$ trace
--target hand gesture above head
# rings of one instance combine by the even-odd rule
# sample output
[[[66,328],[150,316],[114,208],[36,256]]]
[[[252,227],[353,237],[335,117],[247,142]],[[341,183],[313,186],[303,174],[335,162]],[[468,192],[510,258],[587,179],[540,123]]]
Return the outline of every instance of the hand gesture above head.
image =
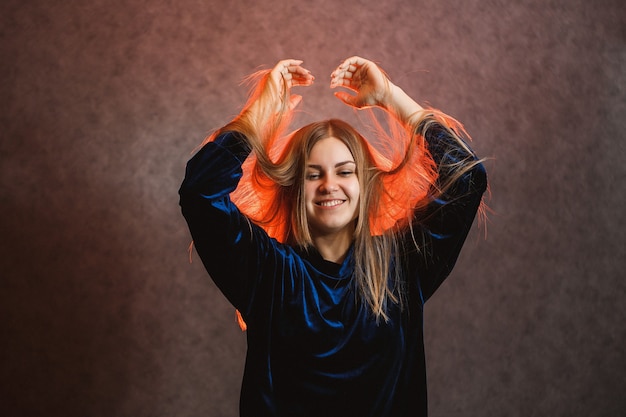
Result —
[[[387,101],[391,91],[391,83],[383,71],[373,62],[357,56],[346,59],[331,75],[331,88],[344,87],[358,94],[352,95],[344,91],[335,92],[335,96],[348,105],[358,108],[363,108],[375,106],[386,107]]]
[[[412,123],[416,117],[423,113],[424,109],[398,86],[392,83],[384,72],[373,62],[360,57],[356,56],[346,59],[331,75],[331,88],[344,87],[356,93],[356,96],[344,91],[335,92],[335,96],[348,105],[360,109],[376,106],[382,108],[402,123]]]
[[[312,84],[314,80],[314,76],[308,70],[301,66],[303,60],[288,59],[279,61],[271,71],[269,78],[276,88],[280,99],[285,96],[289,96],[289,109],[295,108],[301,100],[301,95],[290,95],[290,88],[297,86],[308,86]]]

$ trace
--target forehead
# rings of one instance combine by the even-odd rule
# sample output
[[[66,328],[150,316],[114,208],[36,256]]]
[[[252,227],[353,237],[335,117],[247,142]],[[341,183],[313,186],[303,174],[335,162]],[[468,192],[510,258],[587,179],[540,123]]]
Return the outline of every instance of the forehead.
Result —
[[[313,147],[308,157],[308,162],[311,163],[320,164],[325,162],[332,163],[350,161],[354,162],[354,158],[350,150],[345,143],[333,136],[319,140]]]

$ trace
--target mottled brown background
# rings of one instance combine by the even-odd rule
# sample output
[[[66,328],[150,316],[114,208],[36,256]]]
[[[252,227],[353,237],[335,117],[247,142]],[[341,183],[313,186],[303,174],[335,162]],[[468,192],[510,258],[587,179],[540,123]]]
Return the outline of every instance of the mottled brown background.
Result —
[[[236,114],[247,92],[239,83],[246,74],[286,57],[302,58],[317,76],[317,85],[305,92],[301,122],[333,116],[355,119],[353,113],[334,100],[327,86],[329,72],[344,58],[356,53],[377,60],[414,98],[444,110],[464,122],[480,155],[494,157],[488,164],[492,194],[486,240],[478,227],[472,232],[455,272],[428,304],[425,321],[431,416],[619,416],[626,411],[625,241],[626,7],[622,0],[492,0],[278,1],[160,0],[3,0],[0,9],[0,409],[2,416],[236,416],[246,337],[234,325],[233,312],[197,261],[189,265],[186,249],[191,239],[178,209],[177,190],[189,155],[206,134]]]

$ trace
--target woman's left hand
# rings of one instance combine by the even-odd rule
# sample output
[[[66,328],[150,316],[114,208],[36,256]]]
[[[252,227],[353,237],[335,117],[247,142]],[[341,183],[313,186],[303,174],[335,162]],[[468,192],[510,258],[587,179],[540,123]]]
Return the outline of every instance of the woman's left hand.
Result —
[[[335,92],[335,96],[348,105],[358,108],[363,108],[377,106],[382,107],[386,107],[388,98],[391,92],[391,84],[384,72],[373,62],[357,56],[345,60],[331,75],[331,88],[344,87],[357,93],[356,95],[352,95],[344,91]]]

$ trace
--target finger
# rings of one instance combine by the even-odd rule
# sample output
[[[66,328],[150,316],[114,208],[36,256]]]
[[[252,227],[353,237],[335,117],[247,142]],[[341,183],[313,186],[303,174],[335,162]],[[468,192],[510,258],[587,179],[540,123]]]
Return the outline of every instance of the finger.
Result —
[[[287,60],[282,60],[277,63],[271,71],[272,75],[276,77],[280,74],[285,74],[289,72],[289,68],[292,67],[292,68],[297,67],[303,62],[302,60],[286,59]]]
[[[282,60],[280,61],[273,67],[272,72],[279,73],[283,71],[283,69],[288,67],[291,65],[299,65],[303,62],[299,60],[295,60],[290,59],[286,60]]]
[[[332,72],[331,74],[331,78],[353,78],[355,72],[356,72],[357,68],[352,66],[349,66],[345,67],[339,67]]]
[[[294,59],[284,59],[286,60],[282,60],[277,63],[275,68],[286,68],[292,66],[297,66],[302,64],[303,62],[302,60]]]
[[[348,58],[341,63],[338,67],[338,69],[344,70],[348,70],[352,72],[354,72],[359,68],[367,64],[369,61],[363,58],[357,56],[353,56],[353,57]]]
[[[337,71],[340,72],[342,71],[348,73],[352,73],[352,74],[358,71],[358,69],[362,67],[362,65],[349,64],[345,64],[337,68]]]
[[[303,67],[303,66],[299,64],[297,65],[289,65],[288,68],[290,72],[296,73],[304,75],[309,74],[311,74],[311,71]]]
[[[303,61],[290,59],[281,61],[273,68],[270,75],[276,84],[280,86],[281,94],[283,94],[283,86],[288,90],[295,86],[307,86],[313,84],[314,78],[310,72],[310,71],[304,68],[300,65]]]
[[[379,66],[372,61],[356,56],[344,60],[340,65],[333,74],[336,73],[345,72],[353,75],[353,78],[367,77],[370,72],[377,75],[380,74],[386,76]]]
[[[346,73],[342,73],[337,76],[332,78],[330,87],[333,88],[340,87],[344,87],[356,92],[358,91],[358,86],[353,78],[352,74]]]
[[[332,78],[339,78],[352,79],[354,76],[354,71],[342,70],[338,70],[334,72],[331,75]]]
[[[311,83],[314,79],[314,77],[309,70],[306,69],[299,65],[286,65],[281,70],[281,74],[286,81],[290,82],[294,85],[307,85]]]
[[[342,87],[344,87],[354,91],[358,91],[355,85],[351,79],[346,79],[340,78],[342,79],[333,80],[331,83],[331,88]]]
[[[296,77],[290,81],[290,86],[307,86],[312,85],[314,81],[314,77],[310,77],[302,78]]]
[[[358,107],[356,99],[357,98],[353,96],[344,91],[334,92],[335,97],[336,97],[344,103],[352,107]]]
[[[313,83],[315,78],[308,71],[301,73],[302,72],[290,73],[288,74],[288,78],[284,78],[287,80],[290,87],[295,86],[307,86]]]
[[[353,56],[345,60],[345,63],[352,65],[358,66],[362,66],[373,62],[367,59],[363,58],[359,56]]]

